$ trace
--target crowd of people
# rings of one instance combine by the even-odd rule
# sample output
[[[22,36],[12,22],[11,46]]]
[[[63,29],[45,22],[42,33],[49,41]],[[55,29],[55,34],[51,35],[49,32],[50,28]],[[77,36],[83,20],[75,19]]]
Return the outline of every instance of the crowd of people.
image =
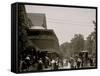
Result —
[[[47,70],[51,70],[66,69],[76,69],[81,68],[92,67],[96,65],[96,61],[95,57],[89,57],[85,56],[87,57],[83,56],[85,57],[77,56],[66,58],[61,58],[57,56],[58,57],[51,58],[47,56],[46,52],[43,52],[37,51],[33,49],[32,48],[30,52],[28,49],[28,52],[24,51],[24,53],[20,54],[19,68],[20,72],[31,71],[36,71]]]

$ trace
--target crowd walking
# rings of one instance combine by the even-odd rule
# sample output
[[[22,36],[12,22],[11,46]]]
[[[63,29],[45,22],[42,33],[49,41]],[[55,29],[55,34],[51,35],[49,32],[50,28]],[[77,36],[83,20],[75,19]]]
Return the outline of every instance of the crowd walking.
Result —
[[[67,57],[63,58],[58,57],[52,58],[48,57],[47,55],[39,52],[40,51],[36,52],[35,50],[32,51],[36,54],[31,53],[33,52],[29,53],[26,54],[24,52],[21,57],[19,62],[20,62],[19,66],[20,66],[19,70],[21,71],[19,72],[32,71],[37,71],[48,70],[52,70],[67,69],[71,69],[86,68],[93,67],[97,64],[95,64],[96,62],[96,58],[94,57],[88,57],[90,56],[87,57],[77,56],[66,58]]]

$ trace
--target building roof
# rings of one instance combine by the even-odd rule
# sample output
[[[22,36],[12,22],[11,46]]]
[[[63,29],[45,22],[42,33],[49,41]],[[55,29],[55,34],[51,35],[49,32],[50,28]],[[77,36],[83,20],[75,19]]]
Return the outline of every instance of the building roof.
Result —
[[[27,13],[28,18],[30,19],[33,25],[30,29],[38,29],[38,28],[43,29],[43,28],[46,29],[47,27],[46,22],[46,18],[44,13]],[[37,25],[39,27],[37,28],[36,28]],[[40,27],[41,27],[42,28],[40,28]],[[34,27],[34,26],[35,26],[35,27]]]

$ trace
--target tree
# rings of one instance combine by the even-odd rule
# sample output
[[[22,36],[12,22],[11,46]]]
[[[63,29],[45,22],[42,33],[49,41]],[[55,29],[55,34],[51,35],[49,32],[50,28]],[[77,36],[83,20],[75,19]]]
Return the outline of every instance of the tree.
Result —
[[[89,52],[91,54],[96,53],[96,22],[94,20],[93,23],[95,27],[93,32],[91,32],[91,34],[87,37],[87,41],[86,48]]]
[[[71,51],[72,53],[71,49],[70,44],[69,42],[67,42],[63,43],[60,47],[61,51],[62,51],[63,57],[70,57],[71,55]]]
[[[32,42],[28,39],[27,30],[32,26],[32,22],[31,21],[27,16],[26,10],[24,5],[19,5],[18,8],[18,45],[19,49],[18,47],[19,51],[20,49],[19,53],[22,51],[28,46],[32,45]]]
[[[71,46],[73,53],[78,53],[83,50],[84,50],[84,39],[83,35],[79,34],[75,34],[74,37],[75,38],[72,38],[71,42]]]

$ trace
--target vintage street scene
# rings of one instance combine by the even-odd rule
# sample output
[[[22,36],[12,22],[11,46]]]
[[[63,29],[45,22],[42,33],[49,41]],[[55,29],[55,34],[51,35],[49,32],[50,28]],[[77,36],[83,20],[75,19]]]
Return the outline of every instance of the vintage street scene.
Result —
[[[69,69],[75,69],[90,68],[94,68],[97,66],[96,55],[97,55],[96,48],[96,11],[95,9],[87,8],[66,7],[58,7],[46,6],[26,5],[19,5],[18,8],[18,51],[18,62],[19,72],[36,71],[54,70]]]

